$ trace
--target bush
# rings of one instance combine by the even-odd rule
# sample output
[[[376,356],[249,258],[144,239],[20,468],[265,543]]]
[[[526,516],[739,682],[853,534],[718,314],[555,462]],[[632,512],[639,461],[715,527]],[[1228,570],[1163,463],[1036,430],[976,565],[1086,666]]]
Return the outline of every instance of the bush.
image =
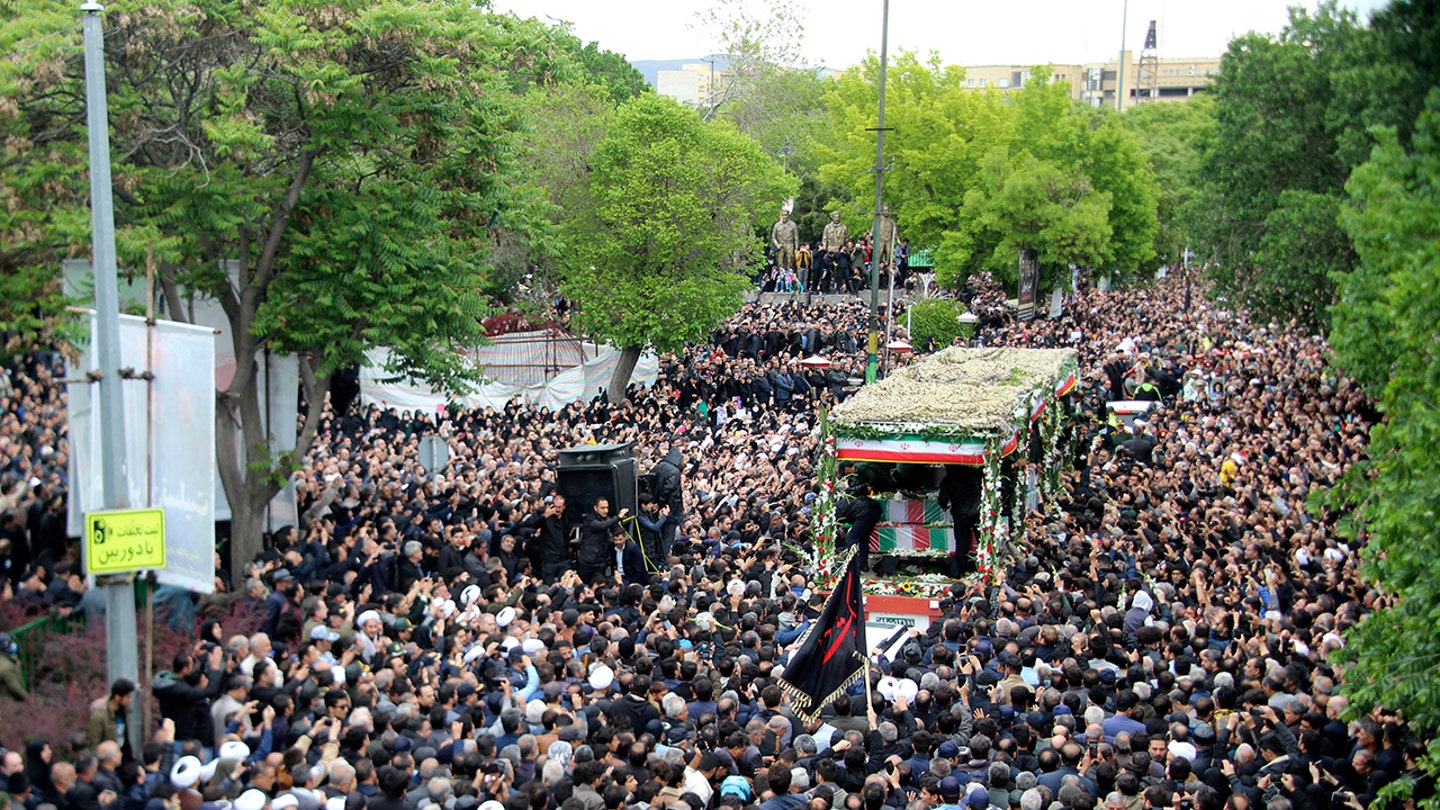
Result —
[[[933,340],[933,348],[940,349],[950,346],[958,335],[962,334],[961,325],[957,319],[964,312],[956,300],[942,298],[926,298],[917,302],[910,307],[909,313],[911,342],[917,352],[926,350],[931,347]]]
[[[43,739],[59,748],[75,733],[85,731],[91,705],[107,695],[105,626],[102,616],[91,622],[72,620],[69,633],[46,631],[36,639],[41,649],[33,673],[27,673],[28,700],[22,703],[7,701],[0,713],[0,745],[20,750],[30,740]],[[162,609],[157,608],[155,617],[152,671],[170,668],[175,654],[193,644],[194,627],[179,632],[170,626]],[[217,617],[229,633],[250,633],[258,629],[264,612],[239,604],[222,606]],[[17,628],[43,615],[36,611],[25,611],[15,602],[0,602],[0,628]],[[143,607],[138,607],[135,639],[140,659],[139,681],[145,681],[145,624]],[[142,683],[143,694],[148,697],[148,684]],[[159,723],[158,708],[153,713],[154,722]]]

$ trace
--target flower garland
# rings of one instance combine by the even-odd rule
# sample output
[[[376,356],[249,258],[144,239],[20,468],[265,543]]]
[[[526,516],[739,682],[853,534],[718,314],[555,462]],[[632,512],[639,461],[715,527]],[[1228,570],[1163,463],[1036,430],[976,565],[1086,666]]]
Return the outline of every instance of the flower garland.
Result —
[[[1066,455],[1062,452],[1063,426],[1063,407],[1058,398],[1054,398],[1048,404],[1040,426],[1043,450],[1042,492],[1046,500],[1050,500],[1057,496],[1060,490],[1060,481],[1062,473],[1068,470]]]
[[[954,580],[945,575],[926,574],[908,577],[876,577],[863,579],[862,591],[867,594],[875,595],[917,597],[932,599],[940,598],[950,595]]]
[[[837,431],[846,439],[877,440],[903,439],[942,442],[960,442],[985,438],[989,433],[978,433],[971,429],[947,425],[915,423],[855,423],[841,425]]]
[[[1008,531],[1007,518],[1002,512],[1001,491],[1002,487],[1001,458],[1003,442],[1000,438],[992,437],[987,443],[985,454],[984,472],[982,477],[981,512],[975,551],[978,572],[987,583],[993,580],[997,570],[999,549],[1008,544]]]
[[[812,583],[817,589],[828,590],[834,587],[840,576],[840,560],[836,553],[836,544],[843,530],[838,515],[838,507],[842,498],[849,497],[836,489],[844,482],[838,479],[838,461],[834,425],[827,408],[822,407],[818,415],[817,424],[820,452],[817,474],[819,490],[814,506],[814,513],[812,522],[813,546],[808,552],[812,574]],[[807,556],[804,550],[796,549],[803,556]]]

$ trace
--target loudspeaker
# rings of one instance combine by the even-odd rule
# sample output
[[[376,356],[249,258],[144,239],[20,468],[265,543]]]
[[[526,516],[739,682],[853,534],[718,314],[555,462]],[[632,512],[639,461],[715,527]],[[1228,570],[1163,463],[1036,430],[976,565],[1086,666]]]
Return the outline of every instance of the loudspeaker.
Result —
[[[591,512],[595,501],[602,497],[610,502],[612,516],[623,508],[628,509],[631,516],[636,514],[638,506],[635,460],[629,455],[629,444],[615,445],[587,445],[559,451],[560,464],[557,473],[557,491],[567,499],[564,519],[567,530],[581,524],[585,515]]]

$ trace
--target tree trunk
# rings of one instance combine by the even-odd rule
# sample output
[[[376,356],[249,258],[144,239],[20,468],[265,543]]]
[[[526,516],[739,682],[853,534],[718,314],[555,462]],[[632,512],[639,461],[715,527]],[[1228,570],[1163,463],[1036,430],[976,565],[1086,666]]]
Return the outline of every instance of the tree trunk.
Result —
[[[612,404],[617,404],[623,401],[625,392],[641,353],[642,347],[627,347],[621,349],[620,355],[610,381],[609,389],[607,393],[608,401]]]
[[[231,571],[232,591],[238,594],[244,590],[244,567],[254,561],[263,546],[264,508],[252,508],[249,502],[249,492],[241,495],[242,502],[238,504],[232,502],[231,513],[230,567]]]

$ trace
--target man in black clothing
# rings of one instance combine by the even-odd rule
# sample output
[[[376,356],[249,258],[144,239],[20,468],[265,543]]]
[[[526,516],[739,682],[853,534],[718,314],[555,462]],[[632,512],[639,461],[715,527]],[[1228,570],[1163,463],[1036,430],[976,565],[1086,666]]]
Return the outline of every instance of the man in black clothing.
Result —
[[[530,557],[538,566],[543,581],[556,582],[570,567],[570,558],[564,518],[566,500],[563,495],[555,494],[545,505],[543,511],[531,517],[538,531],[532,542],[535,553]]]
[[[224,648],[217,645],[200,664],[205,666],[197,684],[193,685],[187,680],[197,662],[184,650],[176,654],[171,671],[157,673],[152,680],[151,690],[159,705],[162,717],[173,721],[175,728],[174,737],[176,741],[199,739],[207,742],[215,738],[209,708],[209,701],[219,694],[224,678],[223,662]]]
[[[660,719],[659,710],[646,698],[652,681],[648,676],[636,675],[632,678],[628,694],[612,702],[611,719],[615,728],[623,728],[625,724],[621,718],[628,720],[629,726],[637,735],[645,732],[650,721]]]
[[[842,522],[851,524],[842,544],[837,546],[837,552],[853,546],[857,547],[861,571],[868,570],[868,556],[871,536],[879,522],[882,510],[879,503],[873,498],[869,483],[859,482],[852,491],[850,499],[841,504],[837,512]]]
[[[369,798],[366,804],[367,810],[408,810],[408,805],[404,802],[404,797],[410,785],[410,778],[405,772],[387,764],[378,770],[377,775],[380,789],[379,793]]]
[[[975,570],[974,547],[974,535],[979,523],[983,472],[981,468],[962,465],[948,465],[946,475],[939,485],[937,499],[939,506],[950,511],[954,528],[955,548],[951,563],[952,576],[959,578]]]
[[[656,463],[652,471],[655,475],[655,498],[658,503],[669,508],[669,519],[661,527],[661,539],[659,559],[655,561],[657,565],[664,565],[674,541],[677,529],[684,517],[684,508],[681,469],[683,461],[679,448],[671,444],[660,461]]]
[[[592,584],[601,582],[610,563],[612,550],[611,531],[628,512],[628,508],[622,508],[617,515],[610,516],[610,505],[608,499],[602,497],[596,500],[592,513],[586,516],[583,524],[580,545],[578,552],[578,572],[583,582]]]

